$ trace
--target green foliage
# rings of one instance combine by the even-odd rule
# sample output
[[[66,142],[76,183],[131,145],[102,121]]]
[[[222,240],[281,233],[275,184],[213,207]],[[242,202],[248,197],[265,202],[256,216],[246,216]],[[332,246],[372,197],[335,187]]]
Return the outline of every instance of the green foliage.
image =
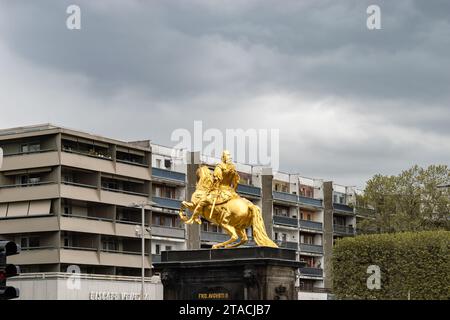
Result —
[[[333,285],[333,291],[338,299],[408,299],[408,293],[411,299],[450,299],[450,231],[423,231],[421,232],[403,232],[399,233],[364,235],[338,240],[333,251],[332,263],[333,269],[332,275]],[[369,290],[367,286],[367,279],[371,274],[366,272],[369,265],[376,265],[380,267],[381,273],[381,288]]]
[[[433,165],[425,169],[418,166],[413,167],[396,176],[390,176],[376,175],[367,182],[363,196],[358,197],[357,201],[359,206],[373,208],[375,213],[370,219],[365,219],[358,224],[359,231],[363,233],[369,233],[370,231],[387,232],[416,231],[441,229],[450,230],[450,188],[438,187],[450,183],[450,169],[444,165],[437,166]]]

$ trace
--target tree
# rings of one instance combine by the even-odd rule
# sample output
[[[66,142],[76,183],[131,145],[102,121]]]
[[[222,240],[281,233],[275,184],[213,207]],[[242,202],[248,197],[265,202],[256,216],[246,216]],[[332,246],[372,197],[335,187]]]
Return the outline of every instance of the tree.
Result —
[[[396,176],[385,176],[378,174],[371,178],[367,183],[363,195],[359,196],[357,200],[359,206],[372,208],[374,213],[371,217],[360,222],[358,227],[362,233],[371,231],[386,232],[416,231],[441,229],[450,230],[450,189],[447,185],[450,181],[450,169],[445,165],[432,165],[425,169],[416,165]]]

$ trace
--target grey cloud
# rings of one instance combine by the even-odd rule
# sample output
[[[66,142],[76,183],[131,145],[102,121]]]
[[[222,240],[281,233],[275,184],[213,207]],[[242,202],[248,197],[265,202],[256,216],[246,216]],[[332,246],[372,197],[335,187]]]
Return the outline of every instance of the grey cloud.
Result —
[[[16,57],[37,68],[64,75],[84,77],[90,83],[85,88],[66,88],[80,91],[80,103],[90,102],[89,106],[80,105],[75,113],[72,105],[55,107],[49,100],[38,101],[42,109],[35,117],[89,130],[94,127],[104,134],[113,134],[118,138],[143,139],[142,135],[150,136],[155,142],[170,143],[170,133],[174,128],[191,126],[193,120],[200,119],[209,127],[269,127],[272,119],[280,129],[302,123],[302,112],[308,112],[308,105],[280,104],[263,113],[247,102],[252,98],[269,94],[294,95],[298,99],[313,102],[328,97],[339,100],[340,112],[364,117],[371,126],[366,125],[368,139],[355,141],[347,140],[340,144],[332,133],[325,137],[308,136],[309,142],[302,141],[302,127],[296,133],[282,131],[282,166],[311,176],[324,175],[349,182],[353,179],[361,181],[376,172],[385,170],[394,172],[412,163],[449,162],[448,152],[437,147],[408,139],[408,132],[436,135],[433,144],[441,137],[450,141],[450,87],[450,15],[450,3],[444,0],[423,2],[419,0],[377,1],[382,11],[382,30],[367,31],[365,8],[374,1],[239,1],[147,1],[77,1],[82,9],[82,31],[70,31],[65,28],[65,8],[74,1],[0,1],[0,43],[8,48]],[[401,136],[388,138],[377,131],[376,126],[399,129]],[[98,118],[84,118],[91,113],[101,115],[104,110],[110,111],[100,124]],[[231,112],[227,117],[218,109],[225,107]],[[341,132],[351,123],[342,123]],[[284,117],[286,123],[275,120]]]

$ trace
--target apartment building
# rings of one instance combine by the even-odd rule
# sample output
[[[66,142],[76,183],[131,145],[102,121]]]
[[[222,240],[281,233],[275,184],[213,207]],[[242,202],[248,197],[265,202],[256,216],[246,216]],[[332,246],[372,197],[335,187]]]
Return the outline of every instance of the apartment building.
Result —
[[[206,248],[229,238],[219,227],[206,222],[200,226],[196,224],[186,226],[179,220],[178,213],[182,199],[189,198],[195,190],[197,168],[202,164],[212,167],[221,160],[190,152],[187,159],[177,150],[145,141],[125,142],[51,125],[40,125],[0,130],[0,145],[4,153],[3,165],[0,169],[0,238],[16,241],[23,247],[22,254],[10,258],[12,262],[21,266],[23,279],[35,279],[45,275],[62,281],[75,264],[85,276],[91,290],[71,295],[63,290],[62,297],[85,299],[101,296],[96,290],[97,281],[103,281],[100,286],[107,291],[133,292],[141,269],[141,252],[140,237],[141,211],[134,204],[151,203],[151,209],[145,211],[145,225],[151,229],[145,236],[146,257],[145,261],[146,275],[151,275],[151,262],[160,260],[161,251]],[[329,278],[333,243],[337,238],[354,235],[358,217],[353,206],[356,190],[332,182],[302,177],[298,174],[275,172],[269,169],[237,163],[236,167],[241,178],[237,192],[261,207],[268,234],[282,247],[296,251],[298,259],[306,262],[307,266],[299,271],[297,284],[300,299],[326,299],[331,285]],[[162,298],[161,283],[149,278],[147,285],[150,299]],[[255,246],[249,229],[247,246]]]

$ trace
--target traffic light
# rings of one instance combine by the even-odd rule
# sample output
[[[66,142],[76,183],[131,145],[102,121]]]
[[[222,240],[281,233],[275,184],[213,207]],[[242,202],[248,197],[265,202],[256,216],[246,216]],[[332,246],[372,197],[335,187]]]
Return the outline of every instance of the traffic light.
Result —
[[[20,273],[19,267],[12,264],[7,264],[7,256],[14,255],[20,253],[20,246],[15,243],[11,241],[0,241],[0,300],[5,300],[17,298],[19,297],[19,289],[14,287],[8,286],[6,284],[7,278],[11,277],[16,276]]]

